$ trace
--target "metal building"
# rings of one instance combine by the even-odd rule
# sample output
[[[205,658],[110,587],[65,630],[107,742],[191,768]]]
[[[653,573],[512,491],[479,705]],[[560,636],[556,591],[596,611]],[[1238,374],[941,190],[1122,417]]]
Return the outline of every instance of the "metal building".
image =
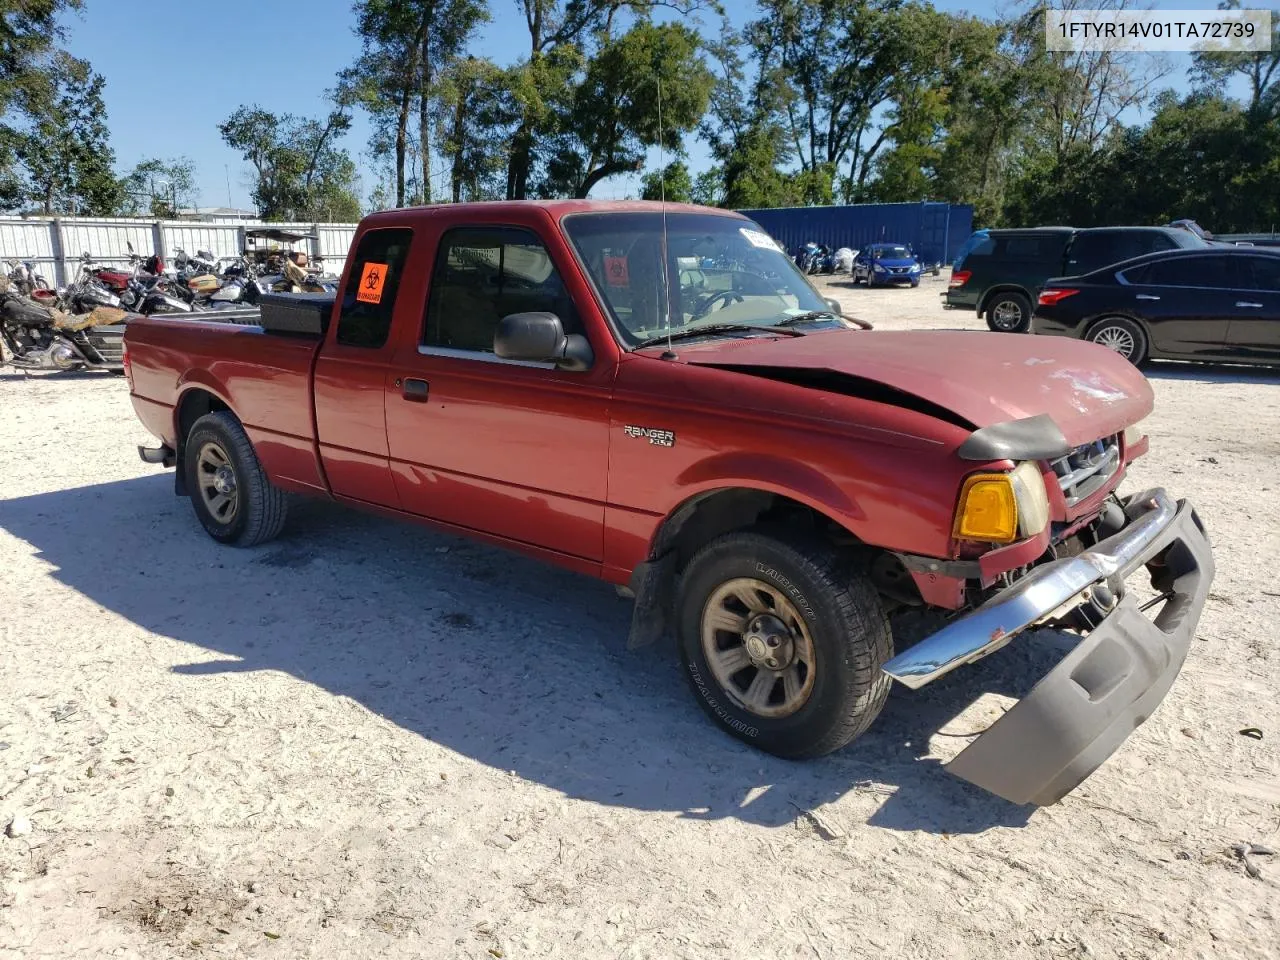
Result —
[[[939,202],[920,202],[779,208],[738,211],[757,222],[792,255],[810,241],[836,249],[846,247],[857,250],[873,242],[897,242],[910,244],[917,255],[927,262],[950,263],[972,231],[973,209],[971,205]]]

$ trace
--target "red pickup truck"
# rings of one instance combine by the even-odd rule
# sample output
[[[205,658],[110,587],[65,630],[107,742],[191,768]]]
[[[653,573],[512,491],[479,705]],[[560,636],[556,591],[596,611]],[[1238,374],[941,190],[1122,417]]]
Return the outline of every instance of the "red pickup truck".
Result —
[[[1157,488],[1123,498],[1115,493],[1130,462],[1148,447],[1140,426],[1154,396],[1143,375],[1113,352],[1089,343],[974,332],[881,332],[839,315],[756,223],[730,212],[680,205],[555,201],[440,206],[375,213],[360,223],[335,297],[265,297],[259,315],[220,321],[150,317],[128,323],[125,365],[136,413],[162,444],[139,450],[145,461],[177,467],[176,489],[216,541],[248,547],[275,537],[285,523],[286,494],[313,494],[505,546],[614,583],[636,598],[629,645],[642,647],[672,629],[695,698],[723,729],[774,754],[801,759],[837,750],[863,732],[882,709],[893,678],[914,689],[1000,648],[1029,626],[1069,630],[1080,640],[1029,693],[949,764],[950,771],[1015,803],[1052,804],[1092,772],[1156,707],[1179,672],[1215,570],[1208,540],[1194,509]],[[939,631],[910,646],[895,647],[890,615],[913,606],[945,612]],[[1142,605],[1125,580],[1144,567],[1158,596]]]

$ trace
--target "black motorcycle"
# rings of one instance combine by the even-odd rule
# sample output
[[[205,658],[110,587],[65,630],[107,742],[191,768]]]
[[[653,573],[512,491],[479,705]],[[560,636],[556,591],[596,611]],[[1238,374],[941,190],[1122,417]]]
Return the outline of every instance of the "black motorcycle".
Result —
[[[125,325],[121,323],[85,327],[78,330],[59,325],[52,310],[12,291],[0,293],[0,337],[9,355],[7,362],[16,368],[31,370],[72,370],[81,369],[119,372],[123,370],[123,340]]]

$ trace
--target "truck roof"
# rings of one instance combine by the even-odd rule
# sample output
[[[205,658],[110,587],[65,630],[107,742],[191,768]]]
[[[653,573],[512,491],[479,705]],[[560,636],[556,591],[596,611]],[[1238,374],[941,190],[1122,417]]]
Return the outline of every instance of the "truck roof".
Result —
[[[452,219],[486,219],[539,208],[545,210],[555,220],[578,213],[641,212],[658,213],[665,207],[667,213],[699,213],[719,215],[741,219],[746,218],[732,210],[681,203],[635,200],[558,199],[554,200],[509,200],[435,204],[378,211],[364,218],[372,223],[387,221],[404,223],[446,214]]]

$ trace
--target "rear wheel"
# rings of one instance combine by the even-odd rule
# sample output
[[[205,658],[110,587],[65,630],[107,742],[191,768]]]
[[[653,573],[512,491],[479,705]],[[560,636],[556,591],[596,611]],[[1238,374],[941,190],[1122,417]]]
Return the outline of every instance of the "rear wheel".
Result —
[[[274,539],[282,530],[286,514],[286,499],[283,492],[271,485],[241,424],[231,412],[221,411],[205,415],[196,421],[186,439],[183,466],[187,488],[197,517],[208,534],[218,542],[245,547],[252,546]]]
[[[1024,332],[1030,327],[1031,307],[1028,298],[1020,293],[1011,291],[995,294],[986,307],[986,317],[989,328],[995,332],[1018,333]]]
[[[1091,329],[1088,339],[1093,342],[1106,347],[1118,353],[1134,365],[1139,366],[1146,361],[1148,347],[1146,335],[1140,326],[1133,321],[1123,317],[1113,317],[1102,320]]]
[[[759,531],[730,533],[711,542],[692,558],[682,576],[677,607],[682,660],[698,701],[716,723],[731,734],[770,753],[789,758],[817,757],[841,748],[867,729],[882,708],[892,681],[880,668],[893,653],[888,621],[875,591],[847,554],[819,542],[807,542]]]

